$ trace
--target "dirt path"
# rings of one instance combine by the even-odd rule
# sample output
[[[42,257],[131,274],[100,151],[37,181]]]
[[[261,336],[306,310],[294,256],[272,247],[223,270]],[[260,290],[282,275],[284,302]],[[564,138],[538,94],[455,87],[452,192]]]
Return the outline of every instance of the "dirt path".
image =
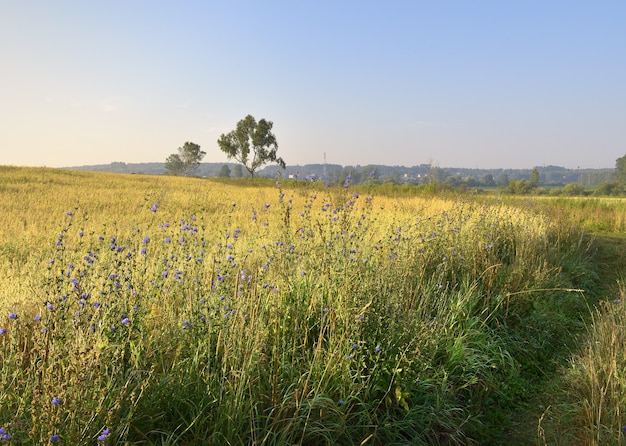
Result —
[[[504,437],[502,444],[513,446],[541,445],[558,446],[573,445],[572,439],[561,433],[566,422],[558,413],[558,406],[568,403],[566,394],[558,390],[562,388],[563,373],[568,366],[567,358],[563,358],[556,366],[554,372],[549,374],[544,382],[538,383],[530,399],[521,406],[519,411],[511,416],[511,425]],[[594,258],[599,276],[598,288],[589,292],[596,300],[605,300],[612,299],[619,294],[617,281],[626,277],[626,234],[621,235],[607,234],[596,234],[594,244]],[[583,342],[582,337],[585,333],[580,333],[579,343]]]

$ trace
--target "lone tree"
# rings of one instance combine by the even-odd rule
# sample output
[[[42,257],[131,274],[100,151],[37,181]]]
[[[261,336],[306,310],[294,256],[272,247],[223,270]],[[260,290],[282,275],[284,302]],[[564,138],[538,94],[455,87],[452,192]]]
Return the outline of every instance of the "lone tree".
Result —
[[[165,163],[165,167],[170,174],[187,176],[194,172],[200,164],[201,160],[207,154],[203,151],[201,151],[199,145],[191,142],[186,142],[183,146],[178,148],[178,153],[168,156]]]
[[[253,116],[249,115],[237,123],[236,129],[227,134],[222,134],[217,141],[220,148],[227,155],[229,159],[233,158],[243,165],[252,178],[258,168],[269,162],[275,162],[284,169],[286,166],[282,158],[277,157],[277,143],[275,135],[271,131],[273,126],[273,122],[262,119],[257,122]]]

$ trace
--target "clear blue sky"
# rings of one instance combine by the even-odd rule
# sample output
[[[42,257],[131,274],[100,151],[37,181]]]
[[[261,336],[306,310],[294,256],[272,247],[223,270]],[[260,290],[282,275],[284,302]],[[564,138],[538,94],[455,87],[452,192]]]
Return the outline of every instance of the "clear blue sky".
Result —
[[[406,165],[429,163],[442,167],[521,168],[553,164],[568,167],[613,168],[617,158],[626,154],[626,0],[605,1],[464,1],[183,1],[7,0],[0,2],[0,164],[50,166],[162,161],[187,141],[198,142],[207,153],[205,162],[226,162],[216,143],[220,134],[228,132],[247,114],[273,121],[281,155],[288,164],[322,163],[325,152],[328,163]]]

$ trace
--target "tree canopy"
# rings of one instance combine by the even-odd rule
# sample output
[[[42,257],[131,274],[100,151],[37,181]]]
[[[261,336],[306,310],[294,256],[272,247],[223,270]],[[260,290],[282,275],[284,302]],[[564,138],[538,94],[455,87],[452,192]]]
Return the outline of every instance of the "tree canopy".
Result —
[[[269,162],[275,162],[284,169],[286,166],[282,158],[277,157],[277,151],[278,147],[276,137],[272,132],[273,122],[262,119],[257,122],[253,116],[248,115],[236,124],[236,129],[227,134],[222,134],[217,141],[220,148],[227,155],[229,159],[234,159],[243,165],[252,178],[257,169]]]
[[[183,146],[178,148],[178,153],[168,156],[165,163],[165,167],[170,174],[187,176],[192,174],[199,165],[202,159],[206,154],[206,152],[200,150],[200,145],[190,142],[186,142]]]

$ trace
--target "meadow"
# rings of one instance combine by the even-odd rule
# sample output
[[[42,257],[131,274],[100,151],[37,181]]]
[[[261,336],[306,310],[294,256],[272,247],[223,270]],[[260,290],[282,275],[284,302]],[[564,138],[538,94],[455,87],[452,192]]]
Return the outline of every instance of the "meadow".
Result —
[[[387,194],[382,188],[322,184],[281,180],[234,181],[80,172],[40,168],[0,167],[0,441],[18,444],[241,445],[510,444],[513,438],[528,444],[624,444],[624,394],[626,357],[623,353],[624,288],[614,284],[623,261],[619,249],[609,256],[589,232],[618,233],[623,229],[626,203],[519,201],[490,197]],[[539,391],[548,400],[537,415],[526,404],[537,400]],[[597,226],[590,226],[589,214],[596,215]],[[530,418],[523,428],[514,421]]]

